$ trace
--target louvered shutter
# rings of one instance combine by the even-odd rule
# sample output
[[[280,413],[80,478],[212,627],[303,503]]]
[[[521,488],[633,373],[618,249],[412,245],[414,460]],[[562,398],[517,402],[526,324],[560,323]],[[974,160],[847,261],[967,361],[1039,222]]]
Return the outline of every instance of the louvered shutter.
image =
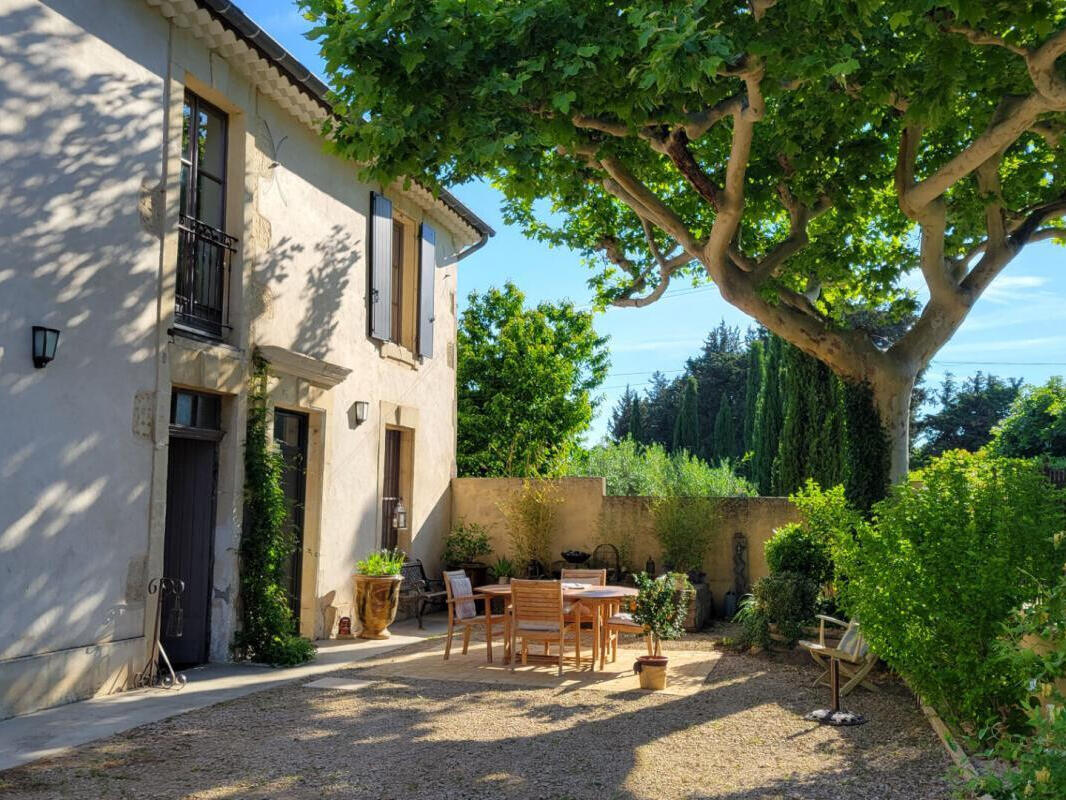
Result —
[[[426,223],[422,223],[420,233],[419,286],[419,309],[418,354],[429,359],[433,356],[435,311],[434,307],[436,258],[435,251],[435,230]]]
[[[369,307],[370,337],[382,340],[389,340],[391,331],[391,289],[393,226],[391,201],[379,194],[371,193],[371,215],[369,236],[370,280],[368,297]]]

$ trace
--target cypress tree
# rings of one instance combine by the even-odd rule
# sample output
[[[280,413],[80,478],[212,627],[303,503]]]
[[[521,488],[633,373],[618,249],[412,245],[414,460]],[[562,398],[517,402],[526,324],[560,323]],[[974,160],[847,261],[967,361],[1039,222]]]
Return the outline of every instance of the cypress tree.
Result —
[[[762,340],[756,339],[749,344],[747,363],[744,408],[742,452],[746,453],[754,451],[754,436],[757,404],[764,365],[764,348]]]
[[[637,397],[627,384],[625,391],[618,400],[612,412],[608,425],[609,435],[613,441],[619,442],[632,434],[632,406]]]
[[[777,461],[772,476],[772,489],[775,494],[785,496],[795,491],[802,483],[809,470],[810,439],[814,437],[810,416],[811,385],[815,378],[815,371],[806,355],[785,342],[782,346],[782,366],[781,370],[783,417]]]
[[[691,453],[698,453],[699,444],[698,393],[697,383],[694,377],[690,376],[685,381],[682,397],[675,423],[673,442],[673,450],[684,449]]]
[[[713,457],[719,460],[732,459],[737,455],[735,451],[736,439],[732,408],[728,395],[723,395],[719,404],[719,409],[714,421],[713,440]]]
[[[644,430],[642,408],[642,404],[640,398],[634,393],[630,407],[628,421],[628,435],[638,444],[644,443]]]
[[[774,335],[768,342],[762,368],[753,432],[753,461],[752,478],[762,495],[769,495],[772,490],[772,480],[773,466],[779,447],[782,419],[781,396],[779,384],[780,378],[781,340]]]

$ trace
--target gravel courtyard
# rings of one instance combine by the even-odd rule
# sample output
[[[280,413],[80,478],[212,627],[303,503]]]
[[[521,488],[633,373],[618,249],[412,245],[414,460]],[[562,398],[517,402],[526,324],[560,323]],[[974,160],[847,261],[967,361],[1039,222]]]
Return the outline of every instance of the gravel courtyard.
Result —
[[[715,663],[702,690],[687,696],[574,688],[531,688],[481,683],[389,677],[389,658],[332,674],[336,677],[374,679],[373,686],[353,691],[310,688],[295,683],[194,712],[89,745],[59,757],[0,773],[0,799],[41,800],[48,798],[226,798],[397,798],[589,798],[761,800],[832,799],[919,800],[950,797],[949,760],[904,688],[888,681],[877,695],[862,690],[848,699],[847,708],[867,714],[871,722],[857,728],[827,729],[802,720],[802,714],[827,702],[827,691],[810,687],[814,669],[779,658],[725,653]],[[440,649],[438,640],[414,646],[411,650]],[[699,640],[684,643],[685,649],[701,647]]]

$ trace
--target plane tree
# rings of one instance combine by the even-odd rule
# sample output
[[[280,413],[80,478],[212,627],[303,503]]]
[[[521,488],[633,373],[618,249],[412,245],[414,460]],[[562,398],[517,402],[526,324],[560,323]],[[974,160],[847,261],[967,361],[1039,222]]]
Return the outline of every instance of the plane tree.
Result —
[[[907,472],[909,405],[914,378],[956,331],[983,292],[1027,243],[1062,237],[1066,198],[1063,145],[1066,128],[1066,0],[897,0],[522,0],[299,0],[325,59],[336,114],[325,124],[334,147],[357,162],[367,179],[384,185],[406,175],[440,186],[485,177],[504,193],[506,217],[533,237],[578,249],[594,269],[591,281],[602,304],[640,308],[656,301],[678,280],[712,282],[724,299],[854,384],[866,386],[890,447],[891,479],[899,482]],[[914,320],[889,339],[861,322],[872,317]]]

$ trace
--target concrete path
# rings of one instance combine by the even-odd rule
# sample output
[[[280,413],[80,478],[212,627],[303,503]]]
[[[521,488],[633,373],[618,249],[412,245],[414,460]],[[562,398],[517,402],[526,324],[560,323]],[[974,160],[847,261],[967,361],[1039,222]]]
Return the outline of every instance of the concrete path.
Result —
[[[387,640],[333,640],[317,642],[318,654],[314,661],[297,667],[275,669],[260,665],[224,663],[212,664],[184,671],[189,683],[180,690],[142,689],[98,697],[0,721],[0,771],[60,753],[71,748],[139,726],[294,681],[341,669],[352,663],[368,659],[445,632],[445,618],[442,614],[425,617],[425,630],[419,630],[414,619],[391,626],[392,637]]]

